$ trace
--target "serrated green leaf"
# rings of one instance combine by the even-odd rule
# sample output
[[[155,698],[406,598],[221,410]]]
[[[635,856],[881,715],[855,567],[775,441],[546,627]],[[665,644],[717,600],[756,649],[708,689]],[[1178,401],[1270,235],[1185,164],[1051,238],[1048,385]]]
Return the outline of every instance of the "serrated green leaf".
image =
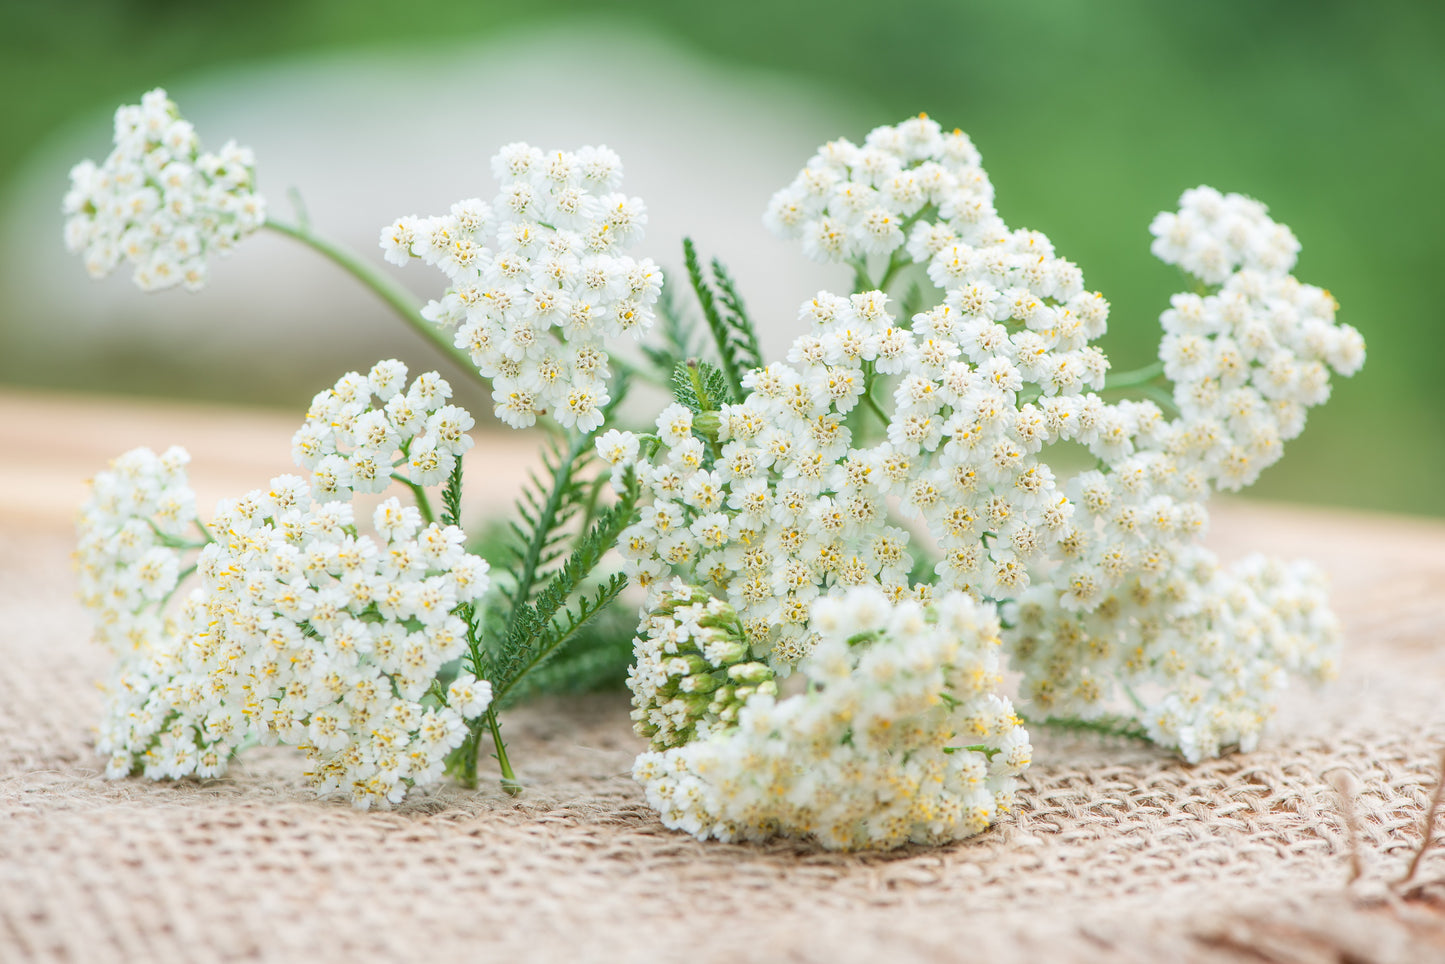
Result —
[[[634,519],[639,489],[635,476],[627,474],[618,502],[601,512],[592,526],[577,538],[565,560],[533,597],[529,587],[519,584],[512,597],[513,606],[504,631],[494,638],[491,662],[494,697],[498,699],[544,661],[582,625],[594,616],[596,609],[607,604],[625,584],[625,577],[613,577],[604,583],[594,604],[581,591],[605,554],[614,546],[620,534]]]
[[[441,524],[445,526],[460,526],[460,509],[462,489],[462,460],[457,458],[442,493],[442,510],[440,518]]]
[[[730,392],[726,377],[718,367],[704,361],[689,360],[678,364],[672,373],[671,381],[675,400],[696,415],[716,411],[730,399]]]
[[[763,361],[754,326],[748,314],[734,281],[720,259],[715,257],[711,262],[714,276],[719,292],[720,314],[728,332],[729,341],[732,346],[732,356],[736,364],[745,372],[762,366]]]
[[[761,354],[753,324],[748,316],[732,279],[718,259],[713,260],[713,283],[706,279],[691,238],[684,240],[684,260],[690,281],[713,339],[722,371],[729,391],[725,401],[741,402],[745,395],[742,379],[745,374],[761,365]],[[720,293],[714,293],[714,282]]]

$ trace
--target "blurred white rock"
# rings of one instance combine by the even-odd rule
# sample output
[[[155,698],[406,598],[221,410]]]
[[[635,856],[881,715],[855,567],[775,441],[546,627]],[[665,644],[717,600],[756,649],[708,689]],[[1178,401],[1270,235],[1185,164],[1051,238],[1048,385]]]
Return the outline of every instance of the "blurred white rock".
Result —
[[[644,198],[650,215],[646,238],[633,252],[652,257],[681,283],[681,237],[692,235],[704,256],[720,256],[733,272],[758,323],[769,358],[780,357],[796,331],[798,305],[822,287],[845,288],[848,272],[807,262],[797,246],[774,239],[760,223],[765,204],[823,141],[839,136],[861,137],[867,128],[825,92],[751,70],[708,63],[655,36],[596,24],[507,34],[490,42],[358,52],[233,69],[170,85],[169,91],[208,147],[232,138],[256,149],[259,187],[279,216],[295,221],[287,191],[299,191],[315,230],[357,249],[424,299],[441,294],[444,278],[420,264],[401,270],[381,262],[378,230],[399,215],[444,213],[454,200],[494,193],[487,161],[500,145],[521,139],[549,149],[606,143],[624,158],[624,191]],[[371,295],[309,249],[266,231],[211,264],[211,281],[203,292],[140,293],[124,267],[102,283],[92,282],[62,244],[59,205],[71,164],[109,152],[110,117],[96,112],[36,149],[0,207],[0,381],[86,385],[163,395],[193,393],[222,398],[291,400],[308,397],[344,371],[393,355],[418,368],[446,365]],[[489,410],[478,393],[466,393],[476,411]]]

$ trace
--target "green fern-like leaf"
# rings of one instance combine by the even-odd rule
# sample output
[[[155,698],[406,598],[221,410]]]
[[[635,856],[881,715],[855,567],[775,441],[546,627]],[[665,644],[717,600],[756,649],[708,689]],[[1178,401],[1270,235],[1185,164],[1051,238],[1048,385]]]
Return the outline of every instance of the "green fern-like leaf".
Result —
[[[621,573],[616,573],[604,580],[591,595],[580,595],[574,603],[561,611],[559,615],[544,621],[539,620],[527,633],[527,646],[518,653],[518,659],[509,665],[511,671],[502,684],[494,687],[494,705],[505,708],[531,687],[524,688],[518,685],[530,680],[533,673],[546,668],[549,660],[559,652],[606,608],[627,586],[627,577]]]
[[[654,336],[641,349],[659,376],[667,377],[679,363],[697,354],[699,350],[693,321],[678,303],[676,290],[669,284],[665,283],[657,306],[658,322]]]
[[[672,386],[675,399],[696,415],[716,411],[730,399],[730,390],[726,377],[719,368],[706,362],[688,360],[678,364],[672,372]]]
[[[718,290],[722,317],[732,345],[732,356],[745,372],[762,366],[763,362],[754,324],[749,316],[733,279],[721,261],[715,257],[711,263]]]
[[[601,512],[592,527],[578,538],[570,555],[531,602],[517,596],[505,633],[496,641],[490,662],[495,699],[500,701],[520,680],[548,660],[626,586],[626,577],[620,574],[605,579],[591,603],[584,590],[586,583],[604,556],[615,544],[622,530],[633,522],[639,489],[635,478],[629,474],[618,502]]]
[[[633,644],[636,627],[635,615],[623,607],[609,607],[584,625],[545,663],[529,673],[511,689],[510,698],[514,701],[522,701],[536,695],[551,693],[579,693],[618,689],[624,685],[634,653]]]
[[[702,411],[702,403],[697,394],[689,364],[686,360],[677,364],[671,375],[671,384],[674,400],[696,414]]]
[[[458,458],[449,476],[446,484],[442,492],[442,510],[440,518],[441,524],[445,526],[460,526],[460,509],[462,489],[462,460]]]
[[[705,276],[692,241],[684,238],[684,260],[690,281],[715,344],[721,368],[729,388],[729,401],[741,402],[745,395],[742,380],[746,373],[761,365],[761,356],[755,331],[731,278],[718,259],[713,261],[713,283]],[[715,282],[720,293],[713,292]]]
[[[586,507],[590,487],[578,475],[591,456],[590,437],[578,432],[565,447],[561,442],[554,442],[543,450],[543,473],[530,472],[528,481],[516,503],[516,518],[507,524],[512,535],[504,554],[505,566],[511,578],[500,589],[514,607],[531,600],[539,583],[563,557],[572,531],[569,525]]]

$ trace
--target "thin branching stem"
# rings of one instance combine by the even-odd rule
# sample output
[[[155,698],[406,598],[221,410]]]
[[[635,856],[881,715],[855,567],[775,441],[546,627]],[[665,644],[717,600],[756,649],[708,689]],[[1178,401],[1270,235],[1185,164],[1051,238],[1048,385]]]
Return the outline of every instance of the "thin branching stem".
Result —
[[[1145,385],[1155,380],[1164,373],[1164,365],[1162,361],[1130,371],[1110,374],[1106,377],[1105,390],[1115,390]]]
[[[897,275],[908,263],[907,259],[899,258],[896,253],[891,258],[882,277],[875,287],[886,294],[890,285]]]
[[[878,417],[881,423],[885,428],[890,424],[888,416],[881,407],[870,391],[865,391],[862,396],[866,406]]]
[[[410,291],[376,269],[344,246],[318,235],[305,226],[293,225],[267,216],[265,227],[305,244],[339,266],[385,302],[405,323],[449,358],[466,373],[489,387],[477,370],[469,355],[451,343],[446,333],[423,318]]]
[[[489,707],[485,713],[485,717],[493,739],[501,777],[501,788],[508,794],[514,796],[520,795],[523,788],[516,778],[511,766],[504,741],[501,735],[500,727],[494,707]]]
[[[421,514],[425,524],[430,525],[435,522],[435,515],[424,487],[403,475],[393,472],[392,479],[406,485],[413,494],[416,505]]]
[[[1072,732],[1089,732],[1104,736],[1119,737],[1147,743],[1152,743],[1145,728],[1135,720],[1117,717],[1104,717],[1096,719],[1086,719],[1075,717],[1048,717],[1041,719],[1031,719],[1020,716],[1021,721],[1028,726],[1036,726]]]

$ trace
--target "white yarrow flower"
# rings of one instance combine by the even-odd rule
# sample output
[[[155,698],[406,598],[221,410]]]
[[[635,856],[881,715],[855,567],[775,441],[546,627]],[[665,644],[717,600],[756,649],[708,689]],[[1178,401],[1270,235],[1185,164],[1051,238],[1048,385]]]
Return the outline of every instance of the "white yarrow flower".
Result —
[[[144,291],[158,290],[179,285],[197,291],[206,283],[210,253],[226,253],[242,238],[256,231],[265,221],[265,200],[254,192],[254,156],[250,150],[229,142],[216,154],[202,151],[192,125],[182,119],[163,89],[148,91],[139,105],[119,107],[115,115],[115,148],[101,165],[85,160],[71,170],[71,186],[63,201],[66,249],[81,256],[93,278],[105,277],[124,260],[134,265],[133,280]]]
[[[450,284],[444,296],[425,307],[423,317],[454,332],[455,346],[469,353],[480,374],[492,382],[495,415],[510,427],[528,427],[545,412],[562,425],[590,433],[600,427],[610,398],[608,343],[625,337],[640,339],[651,326],[662,279],[657,265],[622,253],[641,238],[648,217],[641,200],[610,191],[620,181],[621,165],[615,154],[602,146],[548,153],[521,143],[505,146],[491,161],[500,192],[489,203],[476,198],[456,203],[448,215],[426,218],[402,217],[381,232],[380,245],[388,261],[401,265],[416,257],[444,271]]]

